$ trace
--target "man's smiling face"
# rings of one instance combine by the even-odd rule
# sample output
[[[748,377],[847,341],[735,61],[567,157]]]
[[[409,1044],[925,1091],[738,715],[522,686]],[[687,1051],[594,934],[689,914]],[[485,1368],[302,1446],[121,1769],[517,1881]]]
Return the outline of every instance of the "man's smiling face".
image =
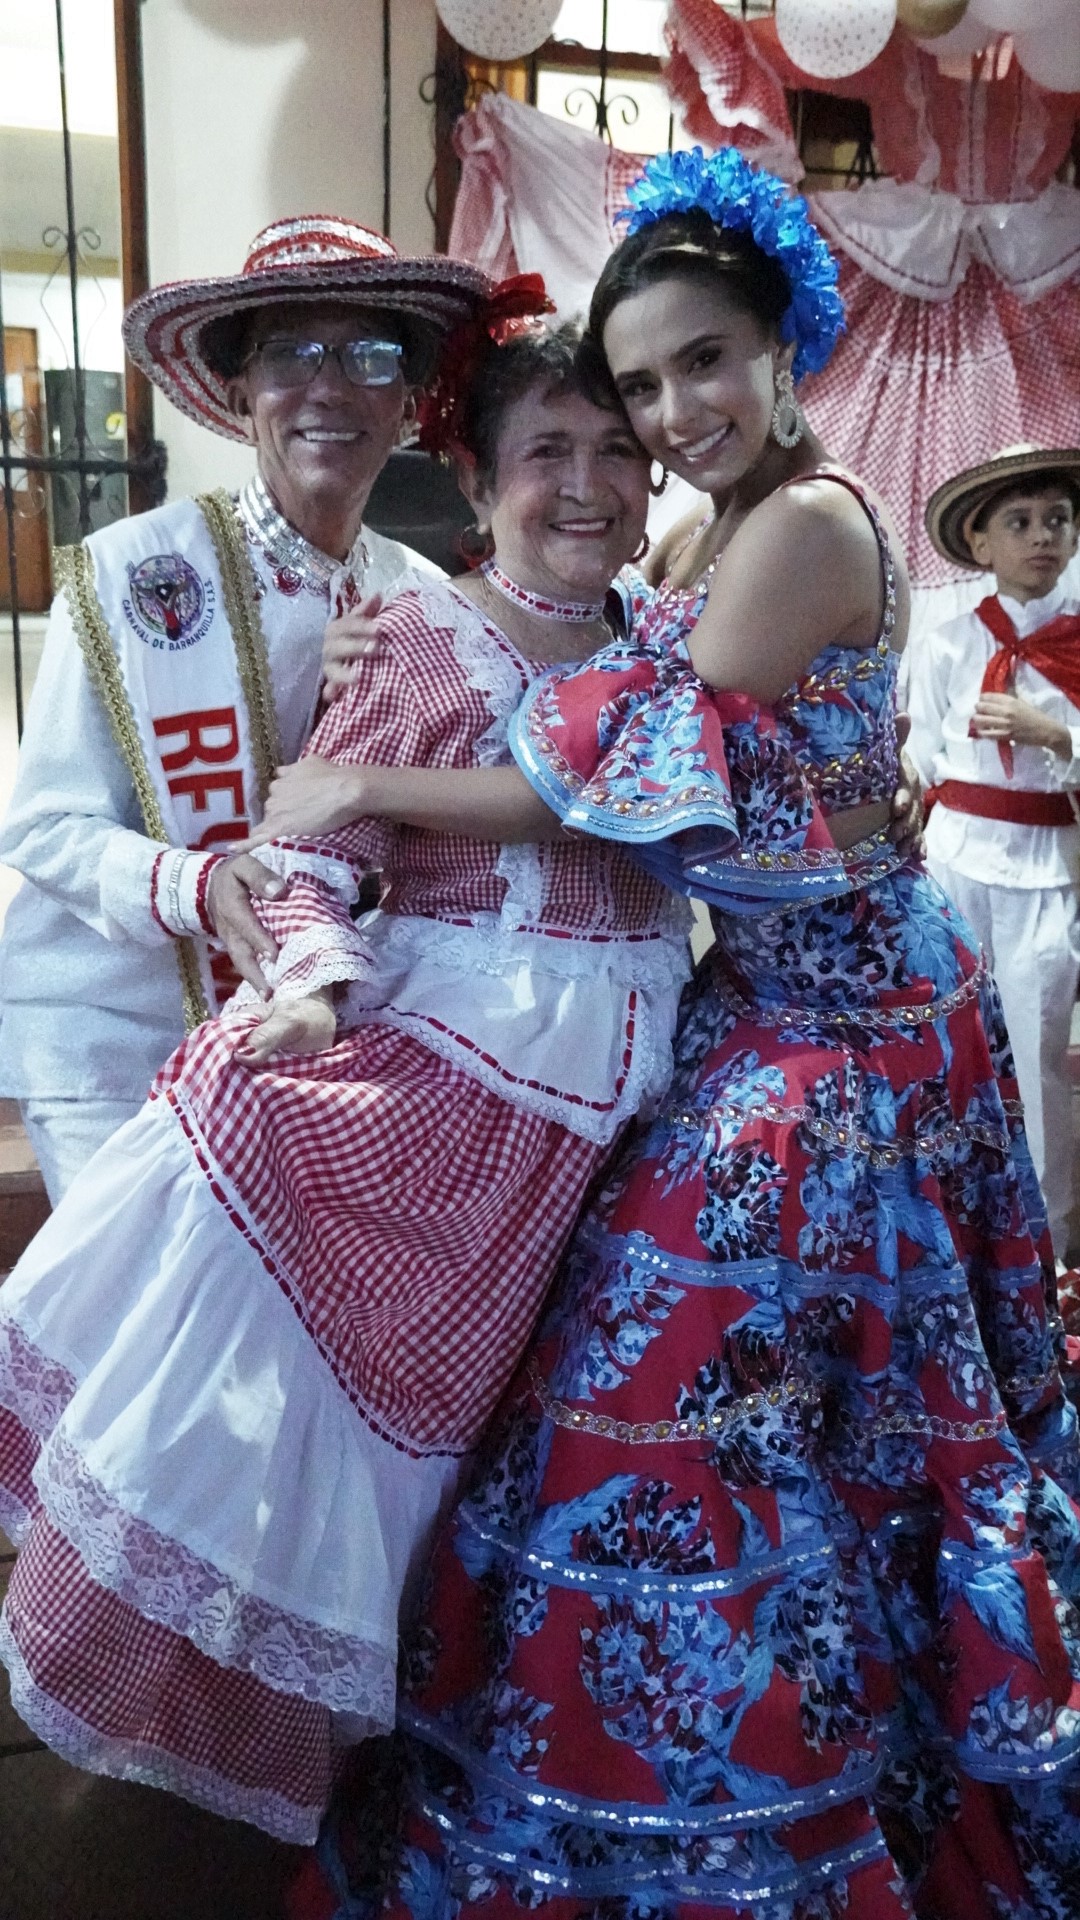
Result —
[[[332,348],[356,339],[401,340],[392,314],[330,301],[269,306],[255,313],[244,367],[230,386],[233,407],[257,453],[260,472],[281,513],[318,545],[324,544],[311,529],[360,516],[375,481],[394,447],[401,426],[407,390],[401,371],[385,386],[357,386],[345,376],[336,357],[326,356],[317,374],[307,384],[292,386],[277,381],[260,350],[264,343],[293,339],[319,342]]]

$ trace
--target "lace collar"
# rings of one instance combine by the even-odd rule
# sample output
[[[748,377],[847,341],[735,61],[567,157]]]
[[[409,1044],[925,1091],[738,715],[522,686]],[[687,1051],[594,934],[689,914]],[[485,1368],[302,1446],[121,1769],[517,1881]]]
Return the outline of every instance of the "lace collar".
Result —
[[[327,594],[335,576],[344,571],[350,573],[359,586],[370,561],[362,529],[345,563],[334,559],[313,545],[289,523],[274,502],[261,476],[257,473],[239,492],[236,511],[249,539],[261,549],[275,572],[286,572],[310,589]]]

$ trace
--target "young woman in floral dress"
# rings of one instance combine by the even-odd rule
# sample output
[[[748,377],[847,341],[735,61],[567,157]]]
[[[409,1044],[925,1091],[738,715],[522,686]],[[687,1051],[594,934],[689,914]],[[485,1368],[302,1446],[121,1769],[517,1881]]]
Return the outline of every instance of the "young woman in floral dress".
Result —
[[[829,259],[801,204],[732,151],[652,161],[633,192],[629,233],[601,275],[590,322],[646,450],[714,497],[715,513],[686,543],[631,638],[531,686],[511,732],[520,767],[566,824],[631,846],[653,873],[712,902],[716,942],[684,998],[671,1096],[620,1157],[578,1231],[549,1312],[486,1440],[477,1473],[436,1558],[401,1717],[410,1749],[406,1824],[387,1909],[412,1920],[507,1920],[514,1914],[726,1920],[1068,1920],[1080,1910],[1080,1540],[1076,1422],[1061,1385],[1053,1265],[995,990],[964,923],[932,880],[882,832],[896,767],[893,685],[907,608],[903,568],[879,508],[806,429],[790,381],[825,360],[841,323]],[[791,828],[811,800],[830,816],[832,844]]]

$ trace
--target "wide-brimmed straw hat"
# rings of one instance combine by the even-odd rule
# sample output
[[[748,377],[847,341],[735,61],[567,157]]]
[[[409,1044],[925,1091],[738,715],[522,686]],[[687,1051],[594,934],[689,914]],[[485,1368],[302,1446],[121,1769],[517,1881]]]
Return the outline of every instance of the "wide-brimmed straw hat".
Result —
[[[1024,446],[1005,448],[1001,453],[956,475],[937,488],[927,504],[925,523],[930,539],[940,555],[965,568],[982,571],[968,544],[969,525],[988,500],[1008,486],[1052,472],[1071,475],[1080,489],[1080,449]]]
[[[223,321],[272,303],[335,301],[392,312],[437,337],[471,315],[491,287],[486,274],[472,265],[438,255],[403,257],[385,237],[352,221],[330,216],[305,215],[276,221],[255,236],[240,275],[167,283],[138,297],[124,315],[123,336],[130,358],[182,412],[229,438],[246,438],[227,400],[227,380],[207,356],[207,339]]]

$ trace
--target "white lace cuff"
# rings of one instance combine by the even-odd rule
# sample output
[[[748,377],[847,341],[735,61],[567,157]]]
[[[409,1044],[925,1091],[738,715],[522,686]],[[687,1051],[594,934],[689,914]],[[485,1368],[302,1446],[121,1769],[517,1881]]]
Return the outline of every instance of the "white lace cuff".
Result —
[[[334,925],[319,925],[288,935],[275,962],[262,964],[264,973],[276,1004],[306,997],[318,989],[351,981],[369,982],[374,974],[372,960],[359,937],[348,930]],[[253,988],[245,981],[230,1000],[230,1010],[264,1003]]]

